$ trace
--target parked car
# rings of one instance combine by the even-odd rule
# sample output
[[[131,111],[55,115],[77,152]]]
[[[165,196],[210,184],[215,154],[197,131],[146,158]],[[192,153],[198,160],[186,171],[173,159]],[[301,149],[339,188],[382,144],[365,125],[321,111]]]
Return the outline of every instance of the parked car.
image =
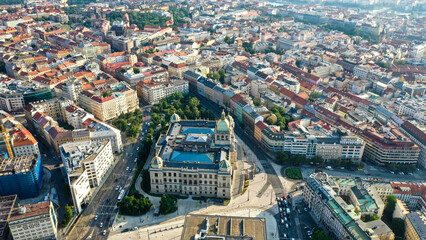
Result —
[[[98,219],[98,215],[95,215],[94,220],[97,221]]]
[[[103,236],[107,235],[106,234],[106,230],[103,230],[102,233]]]
[[[99,225],[100,229],[101,228],[103,227],[103,223],[101,222]]]

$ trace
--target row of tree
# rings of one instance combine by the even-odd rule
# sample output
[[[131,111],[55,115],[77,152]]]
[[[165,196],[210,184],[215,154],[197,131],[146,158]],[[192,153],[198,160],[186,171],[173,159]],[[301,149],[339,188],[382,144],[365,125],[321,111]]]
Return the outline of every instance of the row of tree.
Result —
[[[300,154],[290,154],[289,152],[281,151],[277,153],[276,158],[276,162],[280,164],[299,165],[307,164],[311,162],[317,163],[320,164],[324,163],[324,159],[322,157],[317,155],[310,159],[307,158],[306,155]]]
[[[125,114],[121,114],[118,118],[117,120],[113,121],[113,125],[119,129],[120,131],[125,132],[127,137],[132,138],[136,137],[141,131],[140,126],[141,128],[142,118],[142,112],[140,109],[136,109],[134,112],[130,112]]]

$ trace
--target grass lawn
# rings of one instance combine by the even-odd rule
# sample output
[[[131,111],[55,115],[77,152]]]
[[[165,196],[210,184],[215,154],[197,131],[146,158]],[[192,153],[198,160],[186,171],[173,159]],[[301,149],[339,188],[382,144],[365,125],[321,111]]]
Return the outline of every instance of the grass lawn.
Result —
[[[286,176],[289,178],[298,180],[302,179],[302,177],[300,169],[296,168],[286,168],[285,171]]]
[[[68,31],[71,29],[70,26],[71,25],[64,24],[59,26],[60,28],[64,28]]]

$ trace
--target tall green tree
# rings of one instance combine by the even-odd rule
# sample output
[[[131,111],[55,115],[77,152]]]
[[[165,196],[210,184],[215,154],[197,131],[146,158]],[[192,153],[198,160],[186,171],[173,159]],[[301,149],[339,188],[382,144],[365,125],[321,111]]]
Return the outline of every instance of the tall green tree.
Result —
[[[134,195],[130,196],[127,196],[123,198],[123,200],[117,203],[120,213],[125,215],[138,216],[144,214],[149,211],[152,205],[148,198],[140,196],[141,195]]]
[[[393,218],[392,222],[390,227],[391,229],[394,233],[396,237],[396,239],[404,239],[405,229],[405,224],[403,219],[399,218]]]
[[[167,214],[175,212],[178,208],[177,203],[177,199],[169,195],[162,195],[160,202],[160,213],[164,215]]]
[[[119,129],[120,131],[125,132],[127,129],[127,121],[124,119],[119,119],[114,121],[113,120],[113,125]]]
[[[281,151],[277,153],[276,157],[277,163],[281,164],[285,164],[288,163],[289,159],[289,154],[287,152]]]
[[[320,228],[315,228],[312,234],[312,238],[310,239],[315,240],[330,240],[330,237],[326,234],[324,230]]]
[[[224,42],[228,44],[232,44],[233,42],[232,38],[228,37],[230,36],[226,36],[225,35]]]
[[[396,203],[397,201],[395,196],[393,195],[389,195],[387,196],[386,197],[386,204],[383,213],[383,217],[388,221],[386,222],[391,223],[392,221],[393,213],[395,209]]]
[[[64,216],[62,220],[62,224],[65,228],[66,227],[72,218],[73,216],[73,211],[72,206],[71,206],[67,204],[65,207],[65,211]]]

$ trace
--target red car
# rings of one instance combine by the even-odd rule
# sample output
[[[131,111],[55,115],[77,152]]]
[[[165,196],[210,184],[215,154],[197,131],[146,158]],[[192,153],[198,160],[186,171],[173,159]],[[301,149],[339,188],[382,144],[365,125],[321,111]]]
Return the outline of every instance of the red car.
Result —
[[[283,196],[284,201],[286,198],[286,196]]]
[[[280,216],[282,218],[285,216],[281,213]]]

